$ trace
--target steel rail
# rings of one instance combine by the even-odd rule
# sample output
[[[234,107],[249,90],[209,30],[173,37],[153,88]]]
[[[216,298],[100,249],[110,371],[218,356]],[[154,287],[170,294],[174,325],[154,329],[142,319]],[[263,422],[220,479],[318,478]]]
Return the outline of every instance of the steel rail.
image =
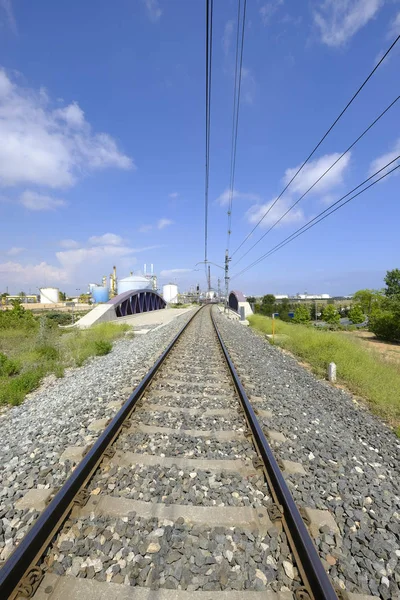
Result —
[[[45,551],[53,537],[67,517],[79,492],[86,484],[102,460],[105,452],[119,434],[124,422],[130,415],[156,373],[180,337],[203,307],[200,307],[173,339],[152,367],[134,390],[127,400],[61,488],[35,522],[0,571],[0,598],[4,600],[14,598],[19,591],[19,587],[25,576],[29,586],[35,588],[42,578],[44,574],[34,567]]]
[[[299,561],[298,567],[301,571],[306,589],[314,600],[338,600],[338,597],[325,570],[312,540],[267,440],[241,382],[237,372],[224,343],[211,310],[211,318],[222,350],[230,370],[232,378],[238,394],[263,464],[274,496],[277,502],[283,509],[283,524],[289,537],[293,543],[293,550]]]

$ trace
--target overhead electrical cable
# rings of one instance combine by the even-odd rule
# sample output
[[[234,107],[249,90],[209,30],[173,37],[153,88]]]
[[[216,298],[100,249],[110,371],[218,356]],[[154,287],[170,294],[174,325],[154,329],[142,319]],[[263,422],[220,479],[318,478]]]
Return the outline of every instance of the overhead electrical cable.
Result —
[[[278,225],[291,210],[315,187],[331,170],[364,136],[396,103],[400,98],[398,95],[393,102],[382,111],[378,117],[369,125],[347,149],[331,164],[329,168],[325,170],[309,188],[287,209],[285,213],[281,215],[257,241],[236,261],[235,266],[263,239],[265,238],[268,233]]]
[[[283,247],[332,214],[344,206],[352,200],[366,191],[380,181],[395,171],[400,168],[400,164],[396,166],[361,190],[343,202],[342,201],[359,188],[400,159],[400,153],[398,156],[389,162],[346,194],[330,205],[323,211],[319,214],[275,246],[255,261],[243,269],[238,273],[234,274],[232,278],[238,277]]]
[[[249,238],[264,219],[269,213],[291,184],[311,158],[322,143],[338,122],[373,75],[389,54],[399,40],[400,36],[399,34],[394,41],[361,85],[329,128],[312,151],[301,165],[296,172],[261,218],[249,233],[231,255],[233,257]]]
[[[241,0],[239,0],[238,4],[236,46],[235,73],[234,88],[234,99],[232,121],[231,154],[230,178],[229,191],[229,199],[227,215],[228,215],[227,246],[228,253],[229,250],[231,230],[232,210],[234,190],[234,186],[236,162],[236,156],[238,129],[241,88],[243,55],[246,13],[247,0],[244,0],[241,33],[241,40],[239,44],[241,6]],[[239,52],[239,46],[240,44],[240,55]]]
[[[208,253],[208,220],[209,188],[209,173],[210,151],[210,143],[211,101],[212,47],[212,30],[213,8],[213,0],[206,0],[206,80],[205,84],[206,92],[206,129],[205,152],[205,218],[204,249],[205,263],[207,263]]]

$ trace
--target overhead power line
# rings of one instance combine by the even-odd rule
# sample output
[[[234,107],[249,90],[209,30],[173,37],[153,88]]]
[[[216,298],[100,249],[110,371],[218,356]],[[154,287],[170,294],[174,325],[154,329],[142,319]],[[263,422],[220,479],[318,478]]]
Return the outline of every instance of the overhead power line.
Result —
[[[291,184],[311,158],[322,143],[338,122],[373,75],[389,54],[399,40],[400,38],[400,34],[394,41],[358,89],[320,140],[287,184],[254,227],[232,254],[232,258],[249,238],[264,219],[269,213]]]
[[[205,153],[205,227],[204,248],[205,262],[207,262],[208,252],[208,218],[209,174],[210,144],[211,100],[212,48],[212,30],[213,8],[213,0],[206,0],[206,83],[205,81],[206,97],[205,99],[206,103],[206,130]]]
[[[234,188],[236,161],[236,154],[238,131],[242,72],[243,55],[247,0],[244,0],[242,22],[242,26],[240,29],[241,11],[241,0],[239,0],[238,4],[236,46],[235,73],[234,88],[234,97],[232,123],[231,152],[229,198],[228,209],[227,213],[228,217],[227,244],[228,254],[229,252],[230,239],[231,231],[232,211]],[[240,35],[241,28],[241,39],[239,43]],[[240,54],[239,52],[240,45]]]
[[[398,95],[393,102],[382,111],[379,115],[357,138],[330,166],[330,167],[326,169],[306,191],[290,206],[282,216],[277,219],[261,237],[237,260],[234,266],[236,266],[261,240],[265,238],[271,230],[275,228],[296,205],[324,178],[331,170],[363,137],[396,103],[400,98]]]
[[[315,217],[302,226],[255,261],[238,273],[234,274],[232,278],[238,277],[279,250],[298,237],[341,208],[376,184],[395,171],[400,168],[400,164],[399,164],[390,170],[361,190],[343,202],[342,201],[359,188],[396,162],[400,159],[400,153],[399,155],[347,193],[329,206]]]

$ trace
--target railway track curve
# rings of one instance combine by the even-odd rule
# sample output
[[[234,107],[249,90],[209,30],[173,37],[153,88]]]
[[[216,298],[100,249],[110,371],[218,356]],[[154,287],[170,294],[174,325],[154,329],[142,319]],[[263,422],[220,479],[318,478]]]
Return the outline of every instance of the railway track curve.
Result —
[[[205,599],[234,598],[278,600],[338,599],[302,517],[295,504],[257,416],[262,413],[248,397],[216,324],[211,305],[198,310],[172,341],[101,434],[95,443],[39,517],[0,571],[0,598],[33,597],[37,600],[65,600],[71,598],[94,598],[188,600],[195,592]]]

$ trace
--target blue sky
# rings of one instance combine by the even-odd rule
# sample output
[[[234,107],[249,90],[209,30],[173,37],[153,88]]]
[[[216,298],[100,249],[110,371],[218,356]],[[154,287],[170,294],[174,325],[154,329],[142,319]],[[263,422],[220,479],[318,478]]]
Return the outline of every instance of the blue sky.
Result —
[[[0,289],[18,292],[52,284],[71,293],[109,273],[115,263],[120,276],[143,269],[143,263],[154,263],[161,284],[176,280],[181,290],[198,282],[205,286],[204,269],[192,270],[204,257],[205,0],[120,0],[112,5],[107,0],[25,2],[21,0],[0,0]],[[400,2],[393,0],[312,0],[303,3],[296,0],[248,0],[232,223],[231,250],[235,250],[281,190],[295,168],[299,166],[400,31]],[[249,294],[310,292],[348,294],[362,287],[381,287],[385,271],[399,266],[400,176],[393,175],[269,258],[232,281],[232,287]],[[234,263],[368,125],[400,92],[400,42],[302,172],[232,262],[234,275],[368,176],[375,165],[381,166],[400,153],[400,101],[300,204],[235,267]],[[223,264],[227,231],[226,200],[229,181],[237,0],[214,0],[214,16],[211,113],[209,260]],[[213,284],[223,271],[212,268]]]

